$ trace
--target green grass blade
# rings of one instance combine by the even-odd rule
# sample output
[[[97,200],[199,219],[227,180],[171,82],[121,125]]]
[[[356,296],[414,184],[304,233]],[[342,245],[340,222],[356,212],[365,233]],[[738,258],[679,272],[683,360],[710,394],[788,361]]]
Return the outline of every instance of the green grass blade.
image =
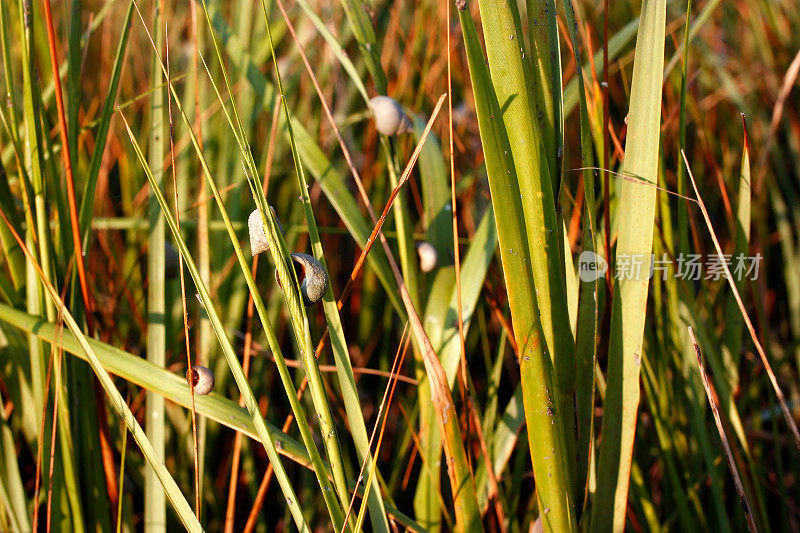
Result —
[[[29,531],[31,528],[26,501],[26,494],[23,485],[18,462],[18,455],[14,441],[13,433],[4,412],[0,417],[0,448],[2,452],[3,462],[0,466],[0,473],[2,473],[2,482],[6,507],[18,531]]]
[[[649,281],[648,276],[642,275],[635,279],[615,280],[614,300],[612,310],[607,386],[602,425],[602,443],[599,451],[597,492],[592,507],[591,531],[620,531],[624,528],[632,452],[640,393],[639,382],[646,305]],[[646,0],[642,7],[633,73],[623,174],[636,177],[647,182],[623,181],[618,184],[621,206],[626,206],[619,214],[619,233],[616,251],[617,261],[638,256],[648,261],[651,255],[656,198],[656,187],[660,138],[661,96],[663,74],[666,0]]]
[[[441,361],[443,361],[442,344],[443,331],[446,325],[442,318],[447,315],[455,280],[453,267],[445,262],[453,250],[452,213],[444,207],[450,207],[449,179],[439,140],[431,132],[419,157],[420,182],[422,186],[423,220],[426,231],[426,239],[437,251],[437,269],[428,275],[427,297],[423,322],[427,333]],[[419,410],[419,440],[425,464],[432,465],[440,464],[442,450],[442,444],[434,406],[431,401],[430,385],[425,378],[424,363],[418,362],[416,370],[417,377],[421,382],[417,389]],[[414,500],[415,513],[419,520],[434,531],[442,518],[439,503],[441,469],[425,468],[420,473]],[[425,122],[420,116],[411,117],[414,135],[419,140],[425,128]],[[448,380],[448,385],[452,386],[451,375],[443,363]]]
[[[460,340],[457,322],[457,307],[458,303],[453,268],[440,271],[432,288],[426,312],[426,329],[438,355],[447,378],[448,386],[453,389],[460,361]],[[497,244],[497,235],[493,212],[490,207],[484,214],[463,260],[461,274],[462,294],[461,302],[465,337],[469,330],[490,263],[493,259]],[[425,448],[427,464],[437,464],[441,456],[441,435],[436,424],[436,414],[430,402],[429,385],[425,382],[418,387],[420,406],[420,442]],[[440,510],[437,501],[430,501],[440,489],[438,471],[421,472],[415,499],[415,509],[421,522],[432,527],[439,522]],[[476,489],[480,495],[480,478],[476,474]],[[479,461],[478,469],[484,464]]]
[[[569,324],[563,257],[560,244],[561,228],[556,217],[554,186],[552,182],[544,136],[536,119],[539,115],[535,104],[528,63],[523,57],[525,53],[520,21],[516,3],[505,0],[479,0],[491,79],[501,112],[499,116],[505,127],[520,193],[530,262],[543,335],[558,378],[557,404],[565,413],[574,411],[573,398],[575,384],[574,341],[570,327],[555,327],[559,324]],[[564,418],[561,422],[573,429],[572,418]],[[574,439],[567,440],[567,446],[574,447]],[[502,210],[496,204],[496,212]]]
[[[105,371],[162,396],[169,400],[187,409],[191,408],[191,393],[184,377],[152,364],[138,356],[97,340],[89,338],[88,342]],[[55,324],[0,303],[0,320],[24,331],[32,333],[42,340],[54,344],[71,354],[88,361],[88,358],[76,336],[70,332],[59,331]],[[237,431],[241,431],[254,440],[260,440],[248,411],[232,400],[216,393],[205,396],[195,395],[197,413]],[[284,455],[303,465],[310,466],[310,460],[303,445],[299,443],[267,422],[268,429],[275,440],[281,442],[281,450]]]
[[[738,188],[734,241],[735,245],[732,257],[734,262],[739,257],[747,256],[749,247],[751,219],[751,178],[749,154],[749,142],[744,115],[742,115],[744,137]],[[722,354],[725,371],[725,378],[730,388],[734,390],[738,388],[739,382],[738,368],[741,361],[741,350],[743,342],[744,322],[734,297],[729,296],[726,302],[724,318],[725,327],[722,340]],[[743,280],[736,280],[737,286],[741,292],[744,284]]]
[[[626,50],[628,45],[636,36],[639,25],[639,19],[637,18],[629,22],[610,38],[608,43],[609,53],[609,61],[616,59]],[[564,116],[569,116],[578,104],[579,100],[578,79],[573,77],[566,85],[563,92],[563,98]],[[583,65],[583,70],[591,69],[592,64],[598,77],[603,74],[603,50],[601,49],[594,54],[592,63],[588,62]]]
[[[15,293],[24,286],[25,265],[24,256],[18,244],[14,239],[9,229],[4,225],[0,229],[0,241],[9,271],[10,275],[10,285],[14,286],[9,288],[9,297],[14,298],[17,296],[11,296],[11,292]],[[16,206],[8,183],[9,177],[4,166],[0,162],[0,206],[7,215],[11,224],[18,232],[20,227],[20,222]]]
[[[333,475],[335,487],[343,508],[347,507],[350,500],[347,488],[343,456],[326,392],[311,339],[308,317],[305,308],[300,302],[298,281],[294,268],[288,269],[285,260],[288,255],[285,246],[272,246],[270,250],[278,267],[278,271],[283,287],[288,287],[292,284],[292,290],[284,290],[296,338],[300,346],[312,398],[319,420],[323,440]],[[277,61],[266,5],[262,0],[261,5],[265,24],[284,116],[287,124],[293,161],[300,192],[300,199],[303,206],[312,242],[316,242],[315,256],[321,257],[321,249],[308,193],[308,188],[291,129],[291,118],[285,96],[280,72]],[[326,315],[331,331],[331,338],[337,334],[338,313],[331,328],[329,305],[336,311],[336,304],[329,284],[325,295]],[[266,216],[266,199],[260,187],[254,187],[251,180],[251,188],[257,203],[261,209],[262,218]],[[271,224],[271,230],[276,230],[275,224]],[[350,356],[344,355],[348,362]],[[342,327],[338,324],[339,333]]]
[[[494,213],[491,206],[483,215],[462,262],[462,271],[461,280],[462,288],[461,301],[465,338],[469,329],[488,270],[497,246],[497,231],[494,221]],[[451,389],[454,385],[460,358],[460,341],[458,336],[457,315],[457,294],[453,283],[448,300],[448,305],[443,322],[444,327],[441,337],[441,346],[436,347]]]
[[[336,170],[322,150],[299,121],[293,118],[292,127],[297,148],[302,160],[312,175],[319,183],[326,196],[359,246],[363,246],[368,239],[371,229],[366,217],[362,215],[357,202],[348,188],[340,172]],[[397,291],[396,285],[383,250],[374,249],[367,257],[367,262],[375,271],[388,296],[400,315],[405,313]],[[208,11],[215,33],[224,45],[228,55],[232,57],[247,56],[238,40],[219,13],[211,5]],[[247,79],[257,94],[263,94],[265,101],[275,101],[275,88],[253,62],[249,62],[246,67]]]
[[[297,0],[298,3],[328,44],[339,62],[345,70],[362,97],[365,104],[370,100],[365,86],[355,66],[346,54],[346,52],[339,43],[334,35],[330,32],[325,24],[313,10],[306,0]]]
[[[528,21],[529,40],[531,48],[530,61],[532,77],[533,104],[537,117],[541,117],[538,122],[542,136],[555,197],[558,198],[560,158],[563,154],[563,133],[562,96],[560,54],[557,24],[557,8],[554,0],[531,0],[526,2]]]
[[[86,242],[93,210],[96,184],[104,153],[110,125],[113,113],[128,41],[133,13],[134,5],[132,0],[126,12],[113,66],[108,92],[104,101],[97,132],[95,138],[95,145],[91,157],[81,200],[79,222],[84,241],[83,248],[87,246]],[[71,128],[70,131],[77,131],[77,128]],[[163,91],[156,89],[156,93]]]
[[[8,99],[8,119],[5,118],[6,114],[2,114],[4,123],[11,141],[10,148],[14,148],[19,154],[19,127],[16,109],[13,100],[10,96],[15,93],[12,77],[11,46],[9,31],[11,27],[8,12],[9,2],[4,2],[0,7],[0,45],[2,52],[6,94]],[[10,272],[13,285],[15,289],[21,288],[24,283],[25,275],[25,260],[24,255],[8,229],[4,225],[0,225],[0,239]],[[9,177],[4,166],[0,160],[0,204],[15,228],[20,228],[16,208],[13,204],[11,192],[8,183]],[[25,181],[24,177],[20,176],[20,180]]]
[[[680,150],[686,149],[686,117],[687,97],[690,33],[690,25],[692,0],[687,0],[686,19],[684,30],[683,56],[682,61],[683,65],[681,81],[679,131]],[[689,249],[688,209],[680,207],[677,211],[678,221],[678,253],[687,254]],[[678,165],[677,174],[677,194],[686,195],[686,168],[682,165]],[[683,204],[684,200],[678,200]]]
[[[386,76],[380,62],[380,49],[374,29],[367,13],[359,0],[340,0],[345,10],[347,18],[357,42],[360,51],[365,61],[378,94],[386,94],[387,86]]]
[[[578,322],[576,332],[575,360],[576,366],[577,460],[577,487],[585,492],[582,497],[585,506],[588,502],[588,481],[591,476],[589,471],[594,439],[594,369],[596,364],[598,327],[598,278],[588,271],[588,276],[580,278]],[[564,5],[565,16],[574,54],[574,59],[577,69],[576,78],[578,82],[579,95],[581,162],[584,169],[594,167],[594,161],[588,109],[577,29],[577,24],[572,0],[567,0]],[[582,174],[584,186],[585,206],[583,221],[582,256],[588,259],[585,263],[579,261],[579,269],[594,262],[596,229],[595,228],[596,211],[595,200],[596,196],[594,170],[584,170]]]
[[[492,198],[505,279],[514,286],[508,293],[515,335],[520,352],[522,387],[531,456],[537,487],[537,495],[547,531],[575,531],[576,527],[574,502],[572,498],[569,465],[573,458],[568,458],[563,418],[573,416],[571,411],[563,413],[557,401],[558,389],[550,356],[546,350],[538,315],[537,298],[530,266],[531,262],[521,198],[505,129],[500,118],[500,110],[472,18],[466,10],[460,9],[459,14],[467,55]]]
[[[308,320],[299,295],[299,285],[294,269],[289,269],[288,252],[284,241],[279,235],[276,223],[269,214],[264,193],[254,179],[257,172],[251,153],[245,145],[244,133],[236,106],[232,105],[235,126],[226,108],[223,104],[224,112],[240,148],[248,182],[262,217],[271,244],[270,251],[276,263],[281,286],[285,288],[284,292],[292,320],[293,330],[301,352],[309,380],[312,399],[319,415],[323,441],[331,463],[335,486],[343,507],[349,500],[340,450],[317,363],[311,343]],[[222,64],[221,52],[211,24],[211,19],[205,3],[203,3],[204,13],[211,32],[212,40],[218,61]],[[274,51],[269,23],[266,17],[266,7],[261,3],[273,58]],[[224,67],[222,71],[228,93],[232,94],[230,83]],[[331,517],[336,525],[338,513],[335,507],[331,507]],[[204,164],[204,171],[212,188],[215,188],[208,169]],[[215,83],[214,88],[220,101],[222,101]],[[280,89],[280,73],[276,70],[278,77]],[[295,498],[290,498],[292,503],[296,502]],[[295,506],[291,505],[292,511],[295,512]],[[198,144],[193,139],[196,149]]]
[[[166,232],[164,222],[157,199],[152,195],[149,200],[147,212],[149,221],[147,264],[147,310],[148,324],[146,338],[146,359],[157,366],[166,366],[166,315],[165,288],[166,282],[164,249]],[[154,90],[150,98],[150,124],[148,148],[148,161],[153,173],[154,188],[164,188],[165,144],[167,140],[166,102],[163,84],[165,79],[161,70],[158,55],[154,54],[151,60],[151,86]],[[144,521],[146,532],[166,532],[166,501],[157,476],[153,470],[146,470],[145,475],[144,498]],[[149,393],[145,399],[145,431],[159,459],[164,462],[166,447],[166,428],[165,405],[163,397]],[[153,28],[152,33],[156,45],[160,47],[164,36],[160,3],[156,1],[154,5]]]
[[[450,194],[448,172],[442,154],[441,144],[438,138],[434,133],[430,133],[420,154],[418,162],[422,189],[423,215],[427,240],[436,248],[438,255],[443,260],[437,264],[443,265],[447,251],[452,249],[453,245],[451,211],[448,210],[450,206]],[[412,120],[414,135],[419,142],[427,121],[416,115]]]
[[[343,514],[338,502],[333,495],[330,487],[324,474],[325,470],[304,411],[299,402],[298,395],[281,350],[280,345],[267,315],[267,311],[260,293],[240,246],[231,221],[227,213],[218,188],[212,176],[204,155],[195,139],[195,147],[202,166],[204,175],[217,203],[242,272],[250,292],[260,320],[277,365],[280,377],[299,427],[302,437],[315,472],[325,501],[331,516],[332,523],[338,527],[343,521]],[[268,237],[271,241],[270,245],[272,249],[278,248],[277,234],[268,233]],[[183,111],[182,106],[178,105],[180,111],[188,127],[188,119]]]

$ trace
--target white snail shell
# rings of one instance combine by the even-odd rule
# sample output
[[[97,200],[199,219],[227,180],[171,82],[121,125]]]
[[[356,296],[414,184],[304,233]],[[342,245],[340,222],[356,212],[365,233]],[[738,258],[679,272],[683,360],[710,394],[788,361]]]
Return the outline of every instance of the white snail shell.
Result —
[[[303,274],[300,289],[305,307],[309,307],[321,300],[327,291],[329,280],[328,275],[321,262],[312,256],[304,253],[291,253],[291,260],[303,267]],[[275,274],[276,279],[280,285],[277,268]]]
[[[248,216],[248,225],[251,251],[252,257],[258,254],[269,250],[269,242],[266,235],[264,224],[259,211],[256,209]],[[283,230],[271,205],[270,210],[278,225],[278,227],[283,233]]]
[[[180,262],[179,257],[179,253],[170,243],[165,241],[164,248],[165,270],[165,278],[169,280],[177,278],[179,274],[179,268]]]
[[[376,96],[371,99],[368,105],[373,115],[377,131],[383,135],[392,136],[410,131],[411,127],[411,123],[398,102],[387,96]]]
[[[428,242],[419,242],[416,247],[420,262],[420,268],[422,271],[427,273],[432,271],[436,267],[438,259],[438,255],[434,246]]]
[[[215,376],[211,370],[203,366],[197,365],[186,371],[186,377],[187,381],[193,388],[195,394],[203,395],[207,395],[213,390],[215,383]]]

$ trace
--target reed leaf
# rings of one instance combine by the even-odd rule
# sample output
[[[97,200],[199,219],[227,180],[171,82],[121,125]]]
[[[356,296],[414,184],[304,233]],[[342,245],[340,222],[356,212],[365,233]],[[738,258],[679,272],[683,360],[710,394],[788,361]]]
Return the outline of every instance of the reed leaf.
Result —
[[[514,280],[508,295],[516,341],[518,345],[524,407],[540,511],[546,531],[573,531],[577,529],[574,501],[572,497],[569,465],[573,458],[568,456],[564,429],[567,425],[565,418],[573,416],[571,412],[562,411],[558,391],[558,384],[539,320],[537,297],[532,273],[530,251],[521,196],[505,126],[502,121],[498,101],[471,16],[466,9],[459,9],[459,15],[475,98],[482,143],[493,203],[505,280]]]
[[[605,398],[597,472],[598,486],[592,506],[591,531],[622,531],[625,525],[630,468],[640,395],[639,382],[649,278],[646,272],[633,278],[615,279],[612,309],[607,388]],[[623,210],[618,214],[619,232],[616,249],[616,264],[626,260],[645,261],[644,269],[648,268],[652,247],[660,134],[660,117],[664,51],[666,4],[665,0],[645,0],[642,6],[635,56],[628,117],[628,129],[622,173],[638,179],[619,183],[617,190]]]

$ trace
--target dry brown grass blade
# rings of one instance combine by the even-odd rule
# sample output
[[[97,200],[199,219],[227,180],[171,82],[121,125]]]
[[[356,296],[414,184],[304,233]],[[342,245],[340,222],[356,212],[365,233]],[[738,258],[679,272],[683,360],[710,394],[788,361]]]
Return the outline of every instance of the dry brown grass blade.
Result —
[[[733,294],[754,344],[763,364],[779,402],[782,413],[791,431],[796,446],[800,449],[800,433],[788,407],[786,400],[762,346],[757,336],[753,325],[745,308],[724,256],[723,252],[714,230],[705,205],[700,195],[687,158],[685,152],[680,150],[699,206],[711,236],[726,278]]]
[[[755,532],[759,531],[756,524],[751,511],[751,506],[743,487],[722,421],[719,408],[719,403],[716,392],[703,365],[701,351],[693,333],[693,329],[689,326],[688,331],[696,356],[697,362],[702,378],[703,383],[709,402],[725,453],[729,468],[733,477],[734,481],[750,531]]]

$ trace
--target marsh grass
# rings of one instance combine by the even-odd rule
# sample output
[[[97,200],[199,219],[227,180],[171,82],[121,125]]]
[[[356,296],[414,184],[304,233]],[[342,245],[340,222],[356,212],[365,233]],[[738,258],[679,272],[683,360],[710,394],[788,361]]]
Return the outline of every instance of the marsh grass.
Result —
[[[546,531],[793,530],[798,522],[800,310],[796,89],[799,14],[788,3],[519,1],[387,2],[117,0],[110,2],[0,2],[3,102],[0,112],[0,531],[310,530],[527,531],[538,521]],[[679,277],[687,253],[708,261],[760,254],[759,275],[738,278],[732,268],[693,281]],[[299,290],[303,269],[292,268],[290,252],[310,253],[325,266],[331,281],[321,303],[305,308]],[[388,95],[402,104],[413,131],[388,138],[377,133],[366,103],[375,95]],[[667,275],[629,281],[613,275],[632,252],[660,259]],[[270,252],[250,258],[245,220],[256,208],[265,227]],[[194,363],[210,367],[218,379],[211,395],[193,395],[183,376]],[[605,277],[579,277],[586,252],[598,254],[611,265]],[[421,270],[415,246],[424,240],[436,249],[437,267]],[[181,268],[176,280],[165,273],[167,244],[178,250]]]

